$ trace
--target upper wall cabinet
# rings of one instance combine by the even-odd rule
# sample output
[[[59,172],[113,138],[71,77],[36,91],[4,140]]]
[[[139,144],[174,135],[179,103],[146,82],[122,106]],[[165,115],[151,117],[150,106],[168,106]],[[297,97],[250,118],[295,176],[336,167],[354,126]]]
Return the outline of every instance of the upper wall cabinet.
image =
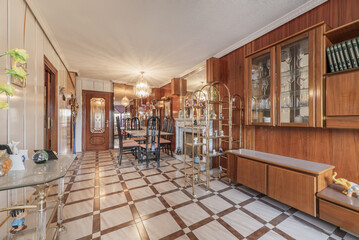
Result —
[[[334,49],[334,54],[328,55],[328,58],[331,57],[332,65],[328,64],[328,73],[324,75],[326,86],[326,103],[325,107],[326,121],[326,128],[342,128],[359,129],[359,66],[358,62],[359,58],[359,50],[358,46],[359,40],[359,20],[355,21],[331,30],[325,32],[327,48],[329,50]],[[337,61],[335,65],[334,59]]]
[[[325,58],[324,40],[323,36],[325,25],[321,23],[271,45],[264,49],[247,56],[246,61],[247,70],[245,75],[248,75],[246,80],[247,92],[247,119],[246,123],[252,125],[257,125],[305,127],[323,127],[323,114],[322,110],[323,100],[323,83],[322,76],[325,66],[324,62]]]
[[[247,65],[249,69],[247,78],[249,79],[248,88],[249,103],[248,110],[248,114],[249,120],[252,125],[266,125],[273,126],[275,123],[274,107],[275,73],[275,66],[274,68],[275,60],[275,49],[273,46],[272,48],[266,49],[251,56],[247,58]]]

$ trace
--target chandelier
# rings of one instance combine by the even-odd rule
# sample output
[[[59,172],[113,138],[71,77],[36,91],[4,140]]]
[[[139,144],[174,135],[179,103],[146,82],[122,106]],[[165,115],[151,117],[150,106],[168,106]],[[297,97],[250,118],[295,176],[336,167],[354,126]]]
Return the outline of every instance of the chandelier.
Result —
[[[127,89],[125,86],[124,91],[124,95],[125,95],[121,100],[121,106],[122,104],[125,108],[129,105],[130,101],[127,97],[127,93],[126,95],[127,91]]]
[[[144,98],[148,97],[151,93],[151,89],[148,84],[146,80],[143,77],[144,72],[141,72],[141,76],[138,80],[135,86],[135,94],[140,98]]]
[[[124,105],[122,106],[127,107],[129,104],[129,99],[125,96],[124,96],[121,101],[121,105]]]

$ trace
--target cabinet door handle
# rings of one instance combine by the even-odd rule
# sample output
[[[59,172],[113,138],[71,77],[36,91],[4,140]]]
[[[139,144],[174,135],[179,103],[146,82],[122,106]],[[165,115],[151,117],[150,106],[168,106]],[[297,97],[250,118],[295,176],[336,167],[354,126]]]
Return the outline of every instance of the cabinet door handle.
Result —
[[[47,128],[50,129],[51,127],[51,119],[49,116],[48,118],[47,121],[48,119],[47,124]]]
[[[109,125],[109,120],[106,120],[106,126],[108,129]]]

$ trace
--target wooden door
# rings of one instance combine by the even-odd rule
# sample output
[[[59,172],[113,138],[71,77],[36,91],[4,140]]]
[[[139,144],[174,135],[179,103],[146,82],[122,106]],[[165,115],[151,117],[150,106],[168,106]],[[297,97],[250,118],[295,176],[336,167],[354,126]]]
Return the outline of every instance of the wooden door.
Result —
[[[111,132],[112,128],[112,119],[109,114],[112,113],[112,102],[111,93],[101,92],[97,92],[83,91],[83,97],[85,108],[85,125],[84,129],[85,133],[85,150],[108,150],[110,146],[110,135],[114,133]]]
[[[237,182],[249,187],[262,193],[266,194],[267,190],[266,189],[266,180],[267,164],[266,164],[259,162],[238,157],[237,158]]]
[[[50,150],[57,151],[57,93],[57,71],[45,56],[44,60],[45,66],[44,71],[45,77],[44,75],[45,83],[45,112],[44,127],[45,145],[44,143],[45,148]]]

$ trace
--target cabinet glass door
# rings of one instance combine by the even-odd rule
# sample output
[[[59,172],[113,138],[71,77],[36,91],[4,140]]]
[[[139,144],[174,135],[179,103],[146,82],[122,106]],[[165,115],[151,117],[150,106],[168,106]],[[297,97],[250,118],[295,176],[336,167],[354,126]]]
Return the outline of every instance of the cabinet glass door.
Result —
[[[249,88],[250,94],[249,102],[251,111],[250,112],[250,118],[251,124],[258,125],[273,125],[273,114],[272,110],[273,100],[273,66],[272,66],[274,62],[273,58],[274,50],[272,49],[267,50],[267,51],[257,54],[250,58],[249,62],[250,66]]]
[[[280,48],[280,61],[279,65],[280,71],[279,87],[280,95],[279,99],[280,113],[280,123],[295,123],[299,125],[303,124],[307,125],[309,122],[310,109],[309,108],[309,68],[310,64],[309,51],[309,37],[305,37],[289,44],[285,45]]]

